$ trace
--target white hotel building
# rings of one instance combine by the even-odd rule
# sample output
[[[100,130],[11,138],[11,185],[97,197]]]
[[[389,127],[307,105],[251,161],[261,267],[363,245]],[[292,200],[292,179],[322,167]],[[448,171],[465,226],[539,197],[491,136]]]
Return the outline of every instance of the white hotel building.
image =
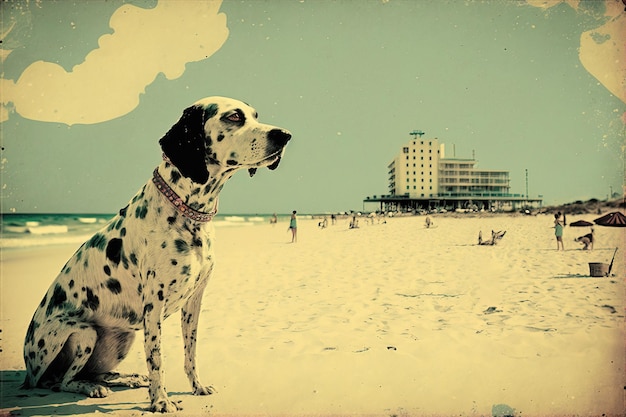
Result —
[[[446,157],[444,145],[439,143],[438,139],[425,139],[416,137],[401,148],[400,152],[388,166],[388,195],[367,197],[364,201],[380,203],[380,210],[407,210],[438,207],[450,209],[474,207],[488,209],[516,209],[516,205],[541,205],[541,199],[529,199],[526,195],[510,193],[509,171],[476,169],[477,160],[473,159]]]

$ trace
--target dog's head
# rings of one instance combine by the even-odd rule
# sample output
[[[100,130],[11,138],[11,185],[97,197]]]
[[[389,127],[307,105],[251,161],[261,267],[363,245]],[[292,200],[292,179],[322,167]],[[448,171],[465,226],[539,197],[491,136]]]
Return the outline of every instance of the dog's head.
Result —
[[[257,112],[250,106],[238,100],[222,97],[210,97],[199,101],[184,111],[180,119],[159,142],[164,153],[183,175],[195,182],[203,184],[207,182],[211,165],[217,165],[225,170],[248,169],[252,177],[258,167],[267,167],[272,170],[277,168],[287,144],[291,137],[291,133],[281,128],[259,123]]]

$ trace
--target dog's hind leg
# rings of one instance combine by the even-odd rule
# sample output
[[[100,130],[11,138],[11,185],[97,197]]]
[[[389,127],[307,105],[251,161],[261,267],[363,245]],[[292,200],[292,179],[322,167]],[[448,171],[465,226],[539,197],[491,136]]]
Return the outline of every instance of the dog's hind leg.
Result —
[[[44,385],[60,380],[60,384],[52,384],[51,389],[56,390],[85,394],[90,397],[104,397],[111,393],[109,389],[102,385],[90,380],[79,380],[77,377],[81,372],[92,356],[97,339],[97,333],[95,329],[89,326],[78,329],[68,329],[73,331],[68,337],[60,352],[47,368],[41,378],[41,384]]]
[[[100,327],[97,330],[98,336],[98,340],[91,357],[78,378],[92,380],[103,383],[110,387],[128,387],[132,388],[149,386],[149,381],[147,376],[135,374],[121,374],[116,372],[112,372],[117,366],[127,355],[131,347],[135,337],[135,330],[130,331]]]

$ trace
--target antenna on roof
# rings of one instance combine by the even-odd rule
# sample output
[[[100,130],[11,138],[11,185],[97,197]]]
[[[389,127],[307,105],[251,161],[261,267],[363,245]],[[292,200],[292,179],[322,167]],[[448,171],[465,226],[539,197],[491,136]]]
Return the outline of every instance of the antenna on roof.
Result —
[[[414,131],[410,132],[411,133],[409,134],[414,136],[414,139],[416,139],[419,134],[420,138],[425,134],[425,132],[420,130],[412,130]]]

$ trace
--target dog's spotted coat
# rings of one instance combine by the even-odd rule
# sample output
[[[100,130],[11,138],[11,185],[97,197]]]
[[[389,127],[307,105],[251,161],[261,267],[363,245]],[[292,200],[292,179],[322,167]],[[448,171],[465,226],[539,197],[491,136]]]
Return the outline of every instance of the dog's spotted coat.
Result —
[[[167,396],[162,369],[161,326],[164,319],[180,309],[185,353],[185,370],[195,395],[212,394],[213,388],[200,383],[195,364],[197,330],[202,296],[213,267],[213,225],[209,222],[198,221],[181,214],[181,207],[200,212],[210,212],[216,208],[218,195],[224,184],[238,169],[247,168],[252,176],[258,167],[276,168],[291,134],[283,129],[259,123],[254,109],[240,101],[221,97],[211,97],[200,101],[185,110],[181,118],[159,142],[165,158],[156,171],[180,199],[178,208],[160,192],[153,181],[148,181],[131,200],[105,227],[84,243],[67,263],[40,302],[26,333],[24,351],[26,369],[25,388],[40,387],[85,394],[92,397],[104,397],[110,393],[110,385],[148,386],[152,412],[174,412],[178,407]],[[148,376],[122,375],[112,372],[128,353],[137,330],[143,330]]]

